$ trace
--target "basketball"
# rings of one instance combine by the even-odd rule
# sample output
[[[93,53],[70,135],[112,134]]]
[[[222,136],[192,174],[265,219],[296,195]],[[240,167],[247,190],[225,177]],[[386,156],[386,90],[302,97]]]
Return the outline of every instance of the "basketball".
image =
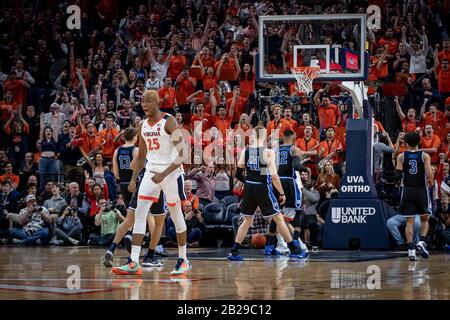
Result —
[[[265,247],[266,241],[266,237],[262,234],[254,234],[252,237],[251,244],[257,249],[261,249]]]

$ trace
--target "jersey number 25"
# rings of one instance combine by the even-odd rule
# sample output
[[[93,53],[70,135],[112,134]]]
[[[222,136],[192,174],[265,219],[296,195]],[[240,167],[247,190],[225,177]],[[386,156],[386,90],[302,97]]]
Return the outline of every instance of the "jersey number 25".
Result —
[[[158,138],[149,138],[148,140],[147,138],[148,150],[151,151],[160,149],[160,144],[158,140]]]

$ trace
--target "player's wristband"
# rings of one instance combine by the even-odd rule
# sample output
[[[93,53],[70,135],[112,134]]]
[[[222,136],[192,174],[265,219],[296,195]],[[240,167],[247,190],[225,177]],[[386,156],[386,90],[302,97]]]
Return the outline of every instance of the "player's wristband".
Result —
[[[285,196],[285,194],[280,194],[280,198],[282,196]]]

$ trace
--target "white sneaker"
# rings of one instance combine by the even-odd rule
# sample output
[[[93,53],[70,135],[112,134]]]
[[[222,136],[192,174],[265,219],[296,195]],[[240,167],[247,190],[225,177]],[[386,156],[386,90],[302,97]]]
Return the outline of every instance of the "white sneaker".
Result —
[[[429,253],[426,248],[426,243],[424,241],[419,241],[416,245],[417,252],[418,250],[420,254],[423,258],[427,258],[429,257]]]
[[[55,238],[53,239],[48,243],[51,245],[60,246],[64,244],[64,240],[59,240]]]
[[[408,249],[408,256],[410,261],[417,261],[416,250],[414,249]]]
[[[286,246],[281,244],[277,244],[279,245],[276,248],[276,250],[280,252],[282,254],[290,254],[290,249]]]
[[[71,242],[71,244],[75,245],[73,246],[78,246],[79,245],[79,241],[75,239],[71,238],[70,237],[69,242]]]

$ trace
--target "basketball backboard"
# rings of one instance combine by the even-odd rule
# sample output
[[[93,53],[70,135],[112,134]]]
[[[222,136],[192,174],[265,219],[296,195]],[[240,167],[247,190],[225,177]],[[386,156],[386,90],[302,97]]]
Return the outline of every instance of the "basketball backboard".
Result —
[[[257,63],[258,81],[294,81],[295,79],[290,70],[291,67],[312,66],[318,66],[322,69],[316,81],[358,81],[367,79],[368,62],[366,56],[366,14],[331,14],[327,15],[298,15],[276,16],[259,16],[259,53]]]

